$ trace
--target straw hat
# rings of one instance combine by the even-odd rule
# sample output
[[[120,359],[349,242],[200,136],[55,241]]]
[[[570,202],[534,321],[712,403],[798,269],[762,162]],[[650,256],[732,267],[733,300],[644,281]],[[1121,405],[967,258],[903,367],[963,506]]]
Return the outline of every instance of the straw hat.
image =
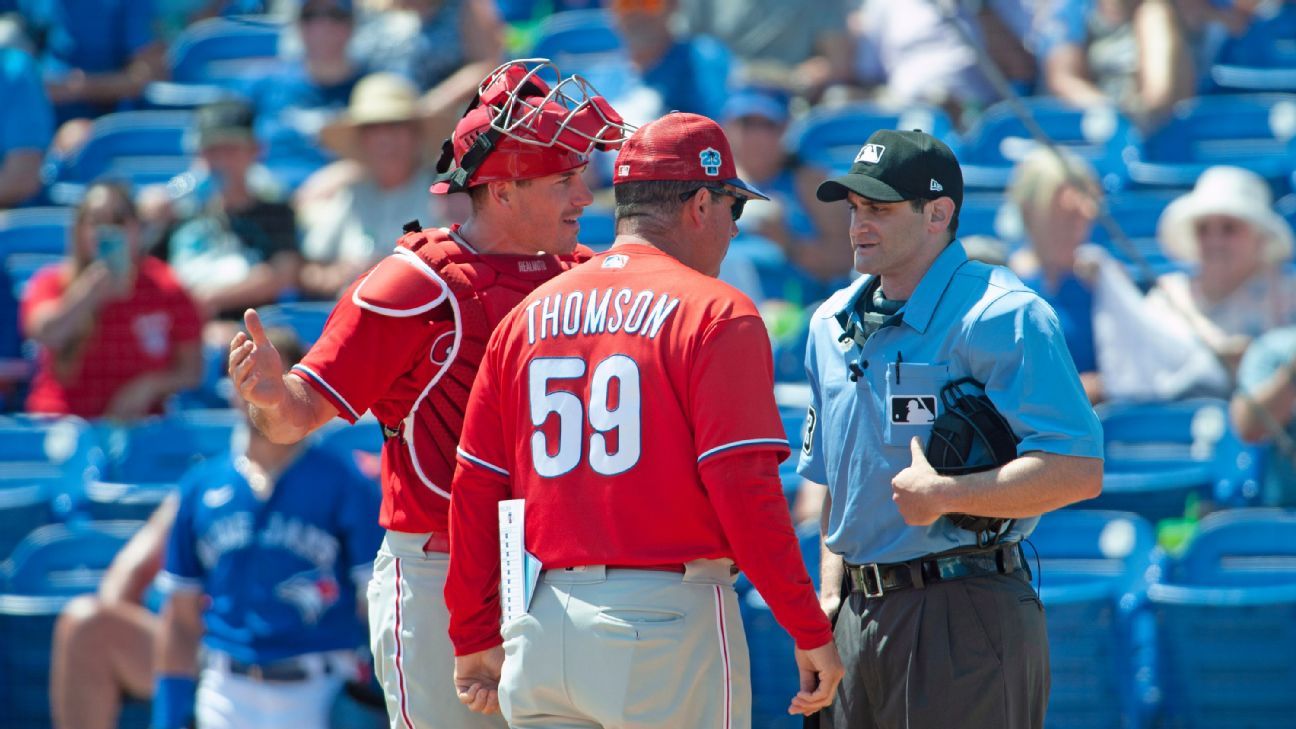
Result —
[[[1174,200],[1163,212],[1158,223],[1158,237],[1167,255],[1184,262],[1196,262],[1199,257],[1195,224],[1199,218],[1214,215],[1224,215],[1245,221],[1265,236],[1267,243],[1263,256],[1267,263],[1286,261],[1293,256],[1293,230],[1271,207],[1271,191],[1265,180],[1255,173],[1239,167],[1214,166],[1202,173],[1192,191]]]
[[[356,157],[358,152],[358,129],[364,125],[406,122],[423,122],[426,118],[419,108],[417,88],[404,77],[394,73],[381,72],[368,75],[361,79],[353,89],[347,110],[320,131],[320,141],[339,156]]]

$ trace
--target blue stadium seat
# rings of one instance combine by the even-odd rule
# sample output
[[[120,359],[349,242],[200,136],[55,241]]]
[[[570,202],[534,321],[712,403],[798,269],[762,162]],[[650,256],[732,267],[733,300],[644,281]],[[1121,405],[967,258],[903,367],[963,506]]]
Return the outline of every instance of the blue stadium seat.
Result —
[[[91,426],[82,419],[73,417],[56,418],[19,415],[0,418],[0,462],[7,473],[35,475],[43,479],[55,479],[62,485],[49,492],[57,516],[67,515],[86,481],[100,477],[105,467],[104,452]]]
[[[190,467],[206,458],[231,450],[237,426],[243,422],[243,414],[234,410],[189,410],[127,426],[101,425],[101,437],[107,456],[106,481],[128,484],[169,484],[177,482]]]
[[[1140,486],[1149,485],[1150,474],[1161,474],[1166,487],[1188,491],[1199,487],[1202,496],[1227,505],[1243,505],[1254,502],[1259,497],[1260,448],[1242,443],[1232,429],[1228,415],[1228,403],[1222,400],[1203,398],[1163,403],[1106,403],[1096,408],[1103,424],[1108,477],[1103,495],[1083,505],[1094,507],[1133,510],[1153,518],[1147,506],[1112,501],[1116,497],[1136,499]]]
[[[43,729],[50,726],[48,689],[51,639],[56,618],[63,605],[73,596],[94,591],[111,560],[142,522],[81,522],[46,526],[34,531],[16,547],[10,559],[0,565],[0,672],[5,678],[0,684],[0,706],[4,707],[4,726],[13,729]]]
[[[86,144],[70,158],[58,163],[50,189],[50,197],[61,204],[73,204],[78,201],[86,185],[102,177],[124,180],[135,186],[144,184],[163,183],[186,170],[190,166],[192,155],[188,139],[193,123],[193,112],[178,110],[144,110],[112,113],[95,120]]]
[[[274,63],[279,51],[279,40],[285,24],[270,17],[243,16],[237,17],[208,19],[195,23],[184,30],[171,46],[168,56],[171,81],[188,84],[203,84],[218,83],[258,74]]]
[[[1162,725],[1190,729],[1225,726],[1265,729],[1291,726],[1296,708],[1296,602],[1296,514],[1258,509],[1215,513],[1200,521],[1198,532],[1183,557],[1165,571],[1162,580],[1149,586],[1148,597],[1159,625],[1160,681],[1164,697]]]
[[[984,192],[974,191],[966,194],[960,208],[958,234],[962,238],[975,235],[987,236],[1007,242],[1020,242],[1024,240],[1024,230],[1015,206],[1005,204],[1005,196],[996,192]]]
[[[1296,93],[1296,6],[1289,3],[1279,5],[1278,11],[1270,17],[1257,19],[1240,37],[1227,39],[1209,70],[1209,76],[1216,90],[1243,92],[1283,91]]]
[[[603,96],[614,99],[621,95],[639,75],[631,66],[622,41],[614,26],[609,12],[601,9],[590,9],[556,13],[547,17],[539,26],[529,57],[550,59],[564,75],[578,74],[588,79]],[[551,83],[555,81],[551,74],[541,73],[542,78]]]
[[[905,111],[890,110],[872,103],[862,102],[837,107],[816,109],[790,127],[785,138],[785,147],[801,161],[818,167],[832,174],[843,174],[848,170],[869,135],[879,129],[921,129],[956,146],[958,141],[952,138],[953,125],[945,113],[937,108],[918,107]]]
[[[1047,610],[1052,684],[1046,726],[1052,729],[1067,727],[1129,727],[1142,725],[1158,701],[1150,674],[1153,645],[1146,613],[1141,611],[1146,575],[1153,562],[1155,535],[1151,524],[1136,514],[1123,512],[1066,510],[1045,515],[1029,540],[1038,551],[1041,598]]]
[[[1121,152],[1133,137],[1133,126],[1119,111],[1111,107],[1076,108],[1050,97],[1033,97],[1022,100],[1032,117],[1055,143],[1091,163],[1097,171],[1106,190],[1116,190],[1124,186],[1124,166],[1121,159]],[[1004,101],[988,108],[975,127],[966,134],[959,155],[966,188],[1003,189],[1010,180],[1013,166],[1037,145],[1011,106]]]
[[[1296,96],[1289,94],[1235,95],[1203,96],[1183,101],[1176,105],[1169,120],[1140,144],[1127,149],[1126,160],[1131,181],[1144,186],[1190,187],[1207,167],[1217,165],[1233,165],[1250,169],[1270,181],[1276,197],[1286,192],[1294,158],[1293,141],[1296,136]]]
[[[85,484],[83,496],[76,509],[79,514],[96,521],[117,520],[147,520],[166,497],[177,491],[177,485],[173,483],[126,483],[95,480]]]
[[[16,253],[3,257],[3,266],[14,300],[21,302],[28,283],[35,274],[41,269],[61,262],[65,259],[65,255],[57,254],[29,253]]]
[[[7,558],[15,546],[33,529],[51,523],[54,517],[51,504],[52,496],[63,486],[64,478],[57,470],[46,467],[15,468],[3,463],[0,467],[0,560]]]
[[[334,306],[333,302],[286,302],[258,308],[257,310],[265,327],[284,327],[292,330],[299,339],[304,347],[309,347],[318,339]]]
[[[0,210],[0,257],[22,253],[56,255],[62,256],[66,253],[69,233],[73,220],[74,210],[69,207],[34,207],[11,210]]]
[[[591,248],[596,251],[603,251],[610,248],[616,236],[614,214],[613,209],[590,207],[585,210],[579,219],[580,227],[578,237],[580,243]]]

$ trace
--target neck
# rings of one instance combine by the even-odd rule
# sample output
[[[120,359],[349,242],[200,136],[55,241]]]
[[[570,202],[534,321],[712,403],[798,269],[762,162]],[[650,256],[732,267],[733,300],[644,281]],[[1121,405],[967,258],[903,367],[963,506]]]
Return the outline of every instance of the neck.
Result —
[[[241,210],[250,207],[253,202],[252,196],[244,180],[233,179],[225,185],[220,194],[224,207],[228,210]]]
[[[880,274],[880,287],[886,299],[899,300],[908,300],[911,296],[923,277],[944,248],[940,248],[933,254],[917,260],[907,269]]]
[[[317,83],[325,85],[330,85],[342,82],[349,78],[353,71],[350,61],[344,55],[336,58],[323,58],[307,59],[306,64],[307,76]]]
[[[1232,275],[1210,276],[1198,276],[1196,281],[1199,291],[1212,304],[1220,302],[1228,297],[1249,280],[1261,272],[1264,267],[1258,266]]]
[[[262,436],[254,430],[250,437],[246,455],[248,459],[269,473],[276,473],[294,460],[300,448],[300,444],[283,445],[274,443]]]
[[[459,229],[459,235],[481,254],[511,254],[526,255],[535,254],[538,248],[533,244],[525,242],[531,240],[524,232],[517,234],[507,225],[493,215],[473,212]]]
[[[647,245],[671,256],[690,268],[714,276],[714,272],[704,271],[699,265],[695,255],[697,249],[690,243],[679,229],[641,223],[628,225],[626,230],[619,230],[614,243],[614,247],[625,245]]]

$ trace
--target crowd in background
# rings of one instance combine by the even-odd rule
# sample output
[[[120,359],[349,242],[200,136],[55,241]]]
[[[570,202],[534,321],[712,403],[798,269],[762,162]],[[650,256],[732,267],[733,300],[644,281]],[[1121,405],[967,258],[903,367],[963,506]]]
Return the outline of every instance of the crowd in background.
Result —
[[[77,205],[65,260],[14,286],[16,321],[0,323],[0,355],[20,359],[20,338],[35,371],[3,380],[8,408],[128,419],[162,411],[169,397],[203,380],[201,346],[220,347],[245,308],[284,301],[329,300],[391,248],[407,220],[438,227],[464,218],[467,196],[428,196],[442,142],[481,77],[506,57],[528,52],[543,26],[570,11],[606,10],[619,47],[585,72],[630,122],[643,123],[673,108],[706,114],[724,123],[740,171],[773,199],[750,205],[741,233],[773,244],[786,270],[781,289],[771,293],[743,255],[732,256],[721,275],[767,306],[773,331],[795,321],[818,300],[853,277],[845,214],[816,200],[812,190],[828,174],[785,143],[791,127],[805,115],[866,99],[884,108],[936,107],[963,132],[1005,93],[1051,97],[1078,107],[1113,106],[1140,131],[1153,134],[1179,103],[1207,88],[1206,70],[1223,45],[1285,10],[1282,2],[1182,0],[994,0],[982,3],[868,0],[215,0],[0,0],[0,209],[60,203]],[[1055,307],[1091,399],[1230,395],[1238,372],[1244,389],[1264,388],[1276,366],[1247,365],[1250,342],[1296,323],[1291,227],[1271,207],[1284,190],[1247,169],[1211,168],[1159,216],[1156,238],[1170,265],[1150,280],[1090,243],[1111,190],[1087,161],[1041,149],[1021,157],[1003,194],[1022,220],[1020,241],[968,241],[975,254],[1009,265]],[[74,159],[105,113],[152,107],[147,89],[168,79],[168,52],[205,18],[259,14],[284,23],[277,62],[222,85],[220,99],[197,104],[190,133],[191,169],[169,183],[128,188],[110,180],[86,187],[74,201],[51,198],[50,171]],[[595,158],[586,174],[605,210],[610,194],[610,158]],[[1263,429],[1244,421],[1240,431],[1264,439]],[[1186,364],[1183,347],[1199,356]]]

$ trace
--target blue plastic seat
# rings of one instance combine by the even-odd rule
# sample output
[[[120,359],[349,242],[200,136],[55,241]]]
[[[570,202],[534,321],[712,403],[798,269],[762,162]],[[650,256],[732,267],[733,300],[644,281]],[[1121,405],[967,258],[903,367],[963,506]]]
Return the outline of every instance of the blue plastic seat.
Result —
[[[601,9],[589,10],[577,10],[554,14],[546,18],[541,24],[530,53],[532,58],[547,58],[553,61],[565,75],[576,72],[576,68],[569,68],[572,64],[581,65],[579,57],[599,56],[608,54],[623,55],[625,48],[616,30],[609,12]]]
[[[94,591],[112,559],[143,522],[81,522],[46,526],[32,532],[15,549],[10,559],[0,565],[0,672],[5,678],[0,684],[0,706],[4,707],[4,726],[24,729],[50,726],[48,690],[51,640],[55,621],[60,610],[72,596]]]
[[[126,484],[171,484],[177,482],[189,468],[206,458],[230,451],[238,424],[243,422],[243,415],[236,410],[189,410],[127,426],[101,425],[101,436],[107,456],[107,465],[104,480]]]
[[[579,220],[580,228],[578,236],[580,243],[598,252],[610,248],[616,236],[614,214],[611,209],[590,207],[584,211]]]
[[[1296,603],[1296,514],[1274,510],[1258,509],[1215,513],[1200,521],[1199,530],[1183,557],[1164,572],[1162,580],[1150,586],[1147,594],[1159,624],[1161,687],[1164,697],[1164,725],[1189,728],[1227,726],[1267,728],[1291,727],[1296,709]]]
[[[292,302],[276,304],[258,308],[258,312],[265,327],[282,327],[290,329],[295,333],[303,346],[308,347],[316,341],[322,333],[326,322],[334,306],[333,302]]]
[[[920,129],[957,146],[957,141],[952,138],[953,125],[945,113],[937,108],[919,107],[904,111],[891,110],[866,102],[815,110],[792,125],[785,136],[785,147],[800,160],[834,175],[846,173],[869,136],[878,129]]]
[[[1097,171],[1106,189],[1115,190],[1124,186],[1124,167],[1120,155],[1133,136],[1133,126],[1119,111],[1111,107],[1076,108],[1050,97],[1034,97],[1021,100],[1032,117],[1055,143],[1091,163]],[[1013,166],[1037,145],[1012,107],[1004,101],[989,107],[973,129],[969,131],[958,154],[967,188],[1003,189],[1010,180]]]
[[[145,110],[112,113],[95,120],[86,144],[70,158],[58,162],[50,188],[50,197],[61,204],[74,204],[79,201],[86,185],[102,177],[121,179],[135,186],[153,183],[163,183],[187,169],[191,162],[192,154],[188,140],[193,124],[193,112],[185,110]]]
[[[105,467],[105,455],[91,426],[82,419],[73,417],[53,418],[20,415],[0,419],[0,463],[7,473],[32,475],[55,480],[61,485],[49,491],[57,516],[68,513],[72,503],[79,495],[85,481],[101,477]]]
[[[1280,5],[1277,12],[1269,18],[1256,18],[1241,36],[1227,40],[1219,52],[1208,74],[1216,90],[1235,91],[1296,91],[1296,7],[1288,3]]]
[[[243,16],[237,17],[207,19],[193,24],[184,30],[171,46],[168,56],[171,80],[178,83],[203,84],[226,81],[233,78],[245,78],[272,64],[278,55],[280,37],[284,29],[283,23],[267,16]]]
[[[1270,181],[1276,196],[1287,192],[1288,180],[1296,155],[1293,151],[1293,140],[1296,136],[1296,97],[1290,94],[1205,95],[1183,101],[1176,105],[1169,120],[1140,144],[1129,148],[1126,157],[1130,179],[1136,184],[1150,186],[1188,187],[1193,184],[1206,168],[1216,165],[1233,165],[1250,169]]]
[[[23,208],[11,210],[0,210],[0,258],[22,253],[30,254],[65,255],[67,248],[69,231],[73,222],[74,210],[68,206]]]
[[[54,516],[51,503],[52,496],[63,486],[64,478],[58,471],[45,467],[16,467],[0,463],[0,560],[7,558],[15,546],[33,529],[51,523]]]

